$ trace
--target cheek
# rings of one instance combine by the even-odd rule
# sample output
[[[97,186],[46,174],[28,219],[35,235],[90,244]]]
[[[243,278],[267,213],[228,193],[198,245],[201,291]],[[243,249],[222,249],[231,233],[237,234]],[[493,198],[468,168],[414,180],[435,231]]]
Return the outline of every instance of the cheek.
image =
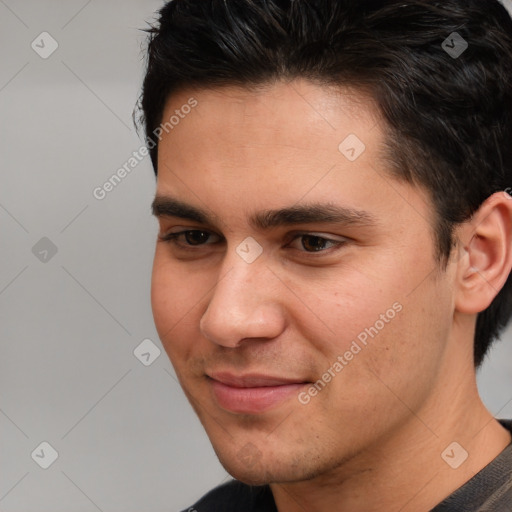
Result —
[[[327,370],[334,364],[339,356],[344,357],[343,368],[350,366],[349,374],[353,377],[363,377],[373,380],[380,376],[390,384],[401,387],[409,375],[421,373],[422,378],[435,374],[450,332],[451,322],[451,293],[449,287],[440,285],[432,276],[425,278],[432,269],[432,262],[424,255],[411,252],[407,259],[395,254],[382,258],[377,262],[342,269],[335,280],[326,281],[321,287],[315,288],[302,281],[295,281],[294,286],[297,295],[302,297],[308,309],[295,312],[294,317],[299,329],[311,344]]]
[[[157,251],[153,267],[151,289],[151,300],[154,322],[161,341],[173,364],[179,358],[186,357],[192,330],[197,328],[198,322],[193,319],[198,307],[197,298],[201,296],[187,280],[186,276],[174,266],[163,262]]]
[[[332,359],[344,354],[351,347],[353,340],[358,340],[364,345],[365,340],[370,340],[375,331],[384,331],[400,314],[397,310],[400,305],[392,306],[400,300],[400,290],[396,283],[391,284],[386,282],[387,276],[381,272],[378,279],[374,275],[355,267],[333,269],[328,279],[317,279],[315,286],[310,280],[298,279],[290,280],[290,285],[296,296],[302,299],[294,308],[293,317],[298,329],[311,343],[318,352]],[[384,315],[385,323],[379,315]]]
[[[166,331],[170,329],[175,319],[178,315],[178,311],[176,309],[177,301],[173,300],[170,293],[173,287],[173,283],[169,273],[164,266],[160,262],[157,252],[153,265],[151,285],[151,303],[155,324],[161,339]]]
[[[396,407],[398,411],[406,405],[415,411],[426,399],[438,377],[451,330],[450,296],[449,291],[427,280],[416,293],[402,294],[395,303],[398,307],[394,315],[382,311],[376,310],[369,322],[372,328],[364,327],[366,343],[359,354],[354,357],[346,376],[351,376],[350,382],[358,401],[364,399],[365,394],[379,398],[377,402]],[[375,321],[381,312],[390,321]]]

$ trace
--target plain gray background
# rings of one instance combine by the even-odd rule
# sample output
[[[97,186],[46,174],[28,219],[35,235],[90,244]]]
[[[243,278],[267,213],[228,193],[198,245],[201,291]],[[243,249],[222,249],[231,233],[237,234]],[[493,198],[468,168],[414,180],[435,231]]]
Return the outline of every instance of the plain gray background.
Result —
[[[0,296],[1,361],[0,366],[0,511],[5,512],[141,512],[178,511],[229,477],[218,462],[202,427],[184,397],[156,333],[150,309],[150,275],[157,224],[149,213],[155,181],[148,156],[102,201],[92,194],[143,145],[130,119],[138,95],[143,69],[141,46],[146,36],[140,31],[164,2],[155,0],[0,0],[0,156],[0,231],[1,235]],[[512,330],[508,330],[479,374],[480,389],[488,408],[499,417],[512,417]],[[156,348],[151,348],[151,364],[145,366],[133,352],[147,338],[162,352],[155,360]],[[47,442],[59,455],[46,470],[39,466],[52,455],[42,442]],[[45,59],[31,47],[32,41],[42,55],[58,43],[58,48]]]

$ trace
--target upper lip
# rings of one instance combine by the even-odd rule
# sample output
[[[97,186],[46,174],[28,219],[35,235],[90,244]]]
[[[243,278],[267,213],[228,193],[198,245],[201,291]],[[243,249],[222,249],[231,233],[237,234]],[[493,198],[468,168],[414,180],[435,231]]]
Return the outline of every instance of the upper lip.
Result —
[[[286,378],[254,373],[239,375],[238,376],[227,372],[216,372],[207,374],[208,377],[223,384],[233,387],[245,388],[256,387],[262,387],[279,386],[293,384],[302,384],[307,382],[305,379]]]

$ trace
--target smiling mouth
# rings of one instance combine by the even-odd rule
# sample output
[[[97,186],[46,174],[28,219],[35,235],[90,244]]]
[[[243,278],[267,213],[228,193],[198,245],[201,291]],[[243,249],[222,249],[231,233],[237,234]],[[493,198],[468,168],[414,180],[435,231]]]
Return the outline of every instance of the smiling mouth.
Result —
[[[277,407],[292,396],[296,396],[300,389],[311,383],[301,379],[293,379],[257,374],[249,374],[238,376],[227,373],[218,373],[207,375],[209,383],[214,399],[220,407],[230,412],[241,414],[255,414],[262,413]]]

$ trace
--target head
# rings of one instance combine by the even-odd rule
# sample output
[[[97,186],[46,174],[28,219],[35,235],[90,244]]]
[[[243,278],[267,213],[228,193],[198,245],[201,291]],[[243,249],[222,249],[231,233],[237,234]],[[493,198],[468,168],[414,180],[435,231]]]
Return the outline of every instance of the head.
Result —
[[[364,449],[406,421],[407,411],[388,392],[395,389],[413,411],[429,405],[437,383],[446,383],[458,336],[467,347],[458,355],[476,368],[508,320],[512,311],[509,235],[498,235],[510,232],[508,200],[504,192],[512,182],[512,19],[498,1],[464,0],[422,1],[174,0],[161,9],[159,24],[151,30],[141,104],[148,145],[157,178],[157,197],[178,199],[181,204],[163,199],[155,201],[162,236],[156,249],[152,294],[155,323],[182,385],[206,429],[222,462],[236,476],[253,482],[307,478]],[[211,380],[216,376],[253,375],[264,370],[294,382],[285,391],[296,392],[298,400],[285,399],[281,408],[261,399],[261,411],[244,410],[243,395],[234,398]],[[196,231],[181,236],[179,246],[162,239],[187,229]],[[387,423],[368,419],[369,410],[389,416]],[[460,50],[462,39],[468,46],[459,56],[449,50]],[[320,432],[323,443],[309,442]]]

